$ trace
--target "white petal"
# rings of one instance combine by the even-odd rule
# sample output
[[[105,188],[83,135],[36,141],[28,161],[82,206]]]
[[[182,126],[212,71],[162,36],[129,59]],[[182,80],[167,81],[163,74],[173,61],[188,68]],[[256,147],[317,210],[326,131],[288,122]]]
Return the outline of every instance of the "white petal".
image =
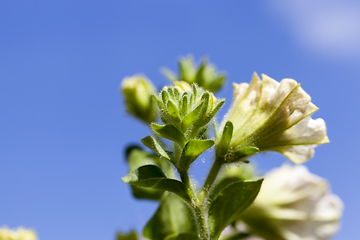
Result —
[[[299,122],[290,128],[285,131],[271,137],[271,139],[276,139],[276,143],[278,146],[285,145],[290,145],[311,144],[321,144],[329,142],[328,138],[326,134],[326,127],[325,123],[323,119],[319,118],[315,120],[309,116]]]
[[[261,87],[262,83],[256,73],[254,73],[253,79],[251,83],[247,88],[246,94],[244,91],[246,85],[234,85],[234,97],[234,101],[231,106],[227,114],[222,122],[223,127],[227,120],[232,120],[234,127],[234,133],[251,117],[253,113],[256,108],[258,100],[259,100]],[[240,96],[235,97],[235,93],[240,93]]]
[[[299,164],[303,163],[307,161],[314,156],[314,148],[318,145],[290,145],[288,146],[282,146],[270,148],[268,150],[272,151],[276,151],[281,153],[294,163]]]

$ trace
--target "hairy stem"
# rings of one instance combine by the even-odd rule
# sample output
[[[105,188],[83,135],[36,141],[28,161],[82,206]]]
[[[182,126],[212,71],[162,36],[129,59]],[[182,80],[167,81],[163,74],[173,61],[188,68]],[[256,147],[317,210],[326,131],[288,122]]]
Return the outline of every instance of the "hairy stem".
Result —
[[[179,171],[180,176],[183,183],[184,183],[187,188],[192,199],[192,204],[191,204],[195,211],[195,214],[198,225],[200,238],[202,240],[209,240],[209,231],[206,222],[204,211],[202,204],[202,202],[200,202],[192,188],[189,176],[187,171]]]
[[[208,193],[208,192],[212,186],[222,166],[223,162],[223,160],[219,158],[216,158],[209,173],[202,189],[199,195],[200,202],[201,201],[203,201]]]

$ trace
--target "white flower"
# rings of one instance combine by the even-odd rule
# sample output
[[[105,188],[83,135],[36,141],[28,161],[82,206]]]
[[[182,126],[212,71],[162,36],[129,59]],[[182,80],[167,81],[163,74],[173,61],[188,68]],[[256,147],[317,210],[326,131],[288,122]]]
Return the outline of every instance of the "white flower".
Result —
[[[37,240],[37,237],[35,232],[31,230],[25,229],[20,227],[16,230],[11,230],[6,227],[2,227],[1,229],[0,227],[0,240]]]
[[[300,86],[295,80],[289,79],[283,79],[280,83],[263,74],[262,77],[262,82],[255,72],[252,81],[250,85],[246,83],[234,84],[234,97],[232,105],[223,120],[219,132],[224,128],[225,123],[229,120],[233,123],[233,136],[230,145],[230,151],[234,152],[245,147],[257,147],[261,151],[276,151],[282,153],[292,161],[296,163],[303,163],[313,156],[314,152],[313,148],[320,144],[329,142],[326,133],[326,129],[325,122],[321,119],[313,119],[309,116],[318,109],[311,101],[310,97]]]
[[[343,209],[343,204],[339,197],[331,193],[326,180],[309,172],[305,166],[295,166],[283,165],[282,167],[274,170],[266,174],[259,194],[251,207],[242,214],[242,220],[258,235],[267,239],[302,240],[326,240],[333,236],[339,229],[339,220],[341,217]]]

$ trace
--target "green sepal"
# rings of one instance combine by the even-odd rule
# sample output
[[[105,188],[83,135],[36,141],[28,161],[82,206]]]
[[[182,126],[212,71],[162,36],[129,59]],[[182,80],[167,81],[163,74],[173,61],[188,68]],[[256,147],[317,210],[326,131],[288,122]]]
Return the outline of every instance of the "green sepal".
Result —
[[[181,233],[179,234],[174,234],[169,236],[164,239],[165,240],[200,240],[200,239],[196,234],[188,233]]]
[[[224,85],[226,77],[225,75],[221,75],[221,76],[215,79],[211,82],[207,88],[207,90],[208,90],[215,93],[218,90]]]
[[[136,232],[132,231],[128,234],[117,233],[117,235],[116,239],[119,240],[138,240],[138,237]]]
[[[209,107],[210,93],[208,92],[204,92],[201,97],[201,100],[200,101],[204,103],[199,113],[199,116],[201,116],[201,118],[205,117]],[[202,125],[206,125],[204,124],[199,124]]]
[[[154,132],[164,138],[168,139],[177,143],[183,148],[185,147],[186,141],[186,140],[183,134],[174,126],[170,124],[164,125],[160,125],[153,123],[152,124],[152,128]]]
[[[159,207],[154,215],[150,220],[145,227],[143,231],[143,237],[154,240],[162,240],[169,236],[176,234],[184,233],[197,234],[198,231],[193,209],[185,202],[176,195],[171,193],[167,193],[169,194],[164,194]]]
[[[162,68],[161,71],[162,74],[171,81],[174,82],[178,81],[177,77],[173,72],[166,68]]]
[[[179,79],[187,82],[190,84],[194,82],[195,69],[192,58],[189,58],[181,60],[179,62],[180,75]]]
[[[170,160],[170,158],[163,148],[161,146],[156,140],[155,138],[151,136],[148,136],[142,139],[141,138],[141,142],[147,147],[152,150],[156,152],[162,157],[168,160]]]
[[[183,149],[181,157],[179,163],[179,168],[183,170],[188,170],[188,169],[193,161],[202,153],[210,148],[214,145],[215,141],[211,139],[206,140],[202,140],[192,139],[186,144],[184,149]]]
[[[243,181],[239,181],[231,184],[225,187],[217,196],[212,202],[209,209],[208,217],[208,221],[210,232],[211,239],[217,239],[223,229],[238,217],[240,213],[250,206],[250,205],[255,199],[257,195],[260,190],[263,179],[255,181],[249,180]]]
[[[204,102],[201,102],[199,105],[185,116],[182,121],[182,130],[185,131],[186,131],[189,126],[198,118],[200,111],[202,108],[204,104]]]
[[[152,94],[151,97],[152,97],[152,101],[157,104],[158,108],[161,109],[163,108],[163,104],[162,101],[160,101],[158,97],[154,94]]]
[[[223,105],[225,102],[225,100],[221,100],[216,106],[208,115],[206,118],[206,124],[212,120],[210,119],[214,119],[213,118]]]
[[[204,72],[206,64],[206,62],[207,62],[205,58],[204,58],[201,63],[196,73],[195,77],[195,81],[198,85],[203,87],[205,90],[205,88],[204,84],[205,86]]]
[[[220,158],[224,157],[227,152],[229,148],[230,143],[232,138],[233,132],[233,125],[231,121],[230,120],[226,122],[226,123],[223,130],[220,141],[217,143],[216,148],[216,157]]]
[[[245,147],[236,151],[230,152],[228,152],[225,156],[225,160],[227,163],[231,163],[245,160],[246,158],[251,156],[259,152],[259,148],[255,147]]]
[[[121,179],[126,183],[137,186],[142,187],[153,188],[153,189],[169,191],[175,193],[186,201],[190,203],[191,199],[188,193],[188,190],[184,184],[178,180],[172,179],[167,178],[163,172],[158,166],[152,165],[145,165],[130,173]]]
[[[183,117],[188,111],[188,93],[186,92],[184,92],[181,99],[179,104],[180,114]]]
[[[163,91],[162,89],[161,96],[163,104],[166,104],[170,97],[168,92],[164,89]]]
[[[169,100],[167,103],[167,110],[169,114],[176,122],[180,122],[181,120],[178,108],[177,107],[173,101]],[[175,89],[177,90],[176,87]]]
[[[167,90],[167,91],[170,97],[170,98],[175,99],[174,92],[173,88],[171,87],[169,87],[165,89]]]

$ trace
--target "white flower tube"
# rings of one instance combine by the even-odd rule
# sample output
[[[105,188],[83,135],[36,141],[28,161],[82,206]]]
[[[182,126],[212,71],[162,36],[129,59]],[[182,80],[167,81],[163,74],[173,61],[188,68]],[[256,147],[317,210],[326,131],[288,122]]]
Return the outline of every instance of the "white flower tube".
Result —
[[[219,128],[221,133],[227,121],[231,121],[233,125],[233,134],[229,148],[229,152],[235,152],[242,148],[251,147],[255,147],[262,151],[276,151],[282,153],[292,161],[298,164],[306,161],[313,156],[314,152],[313,148],[320,144],[329,142],[326,132],[325,122],[321,119],[314,120],[309,116],[319,109],[312,103],[310,97],[300,86],[295,80],[289,79],[283,79],[280,83],[263,74],[262,77],[262,82],[255,72],[252,81],[250,85],[246,83],[234,84],[234,97],[233,102],[228,112],[224,118]],[[217,141],[218,142],[222,136],[218,136]]]
[[[244,212],[241,219],[247,224],[254,233],[266,239],[289,240],[325,240],[330,238],[339,230],[339,223],[343,210],[343,204],[339,197],[331,193],[326,180],[309,172],[305,166],[297,166],[283,165],[282,167],[267,173],[259,194],[251,207]]]

